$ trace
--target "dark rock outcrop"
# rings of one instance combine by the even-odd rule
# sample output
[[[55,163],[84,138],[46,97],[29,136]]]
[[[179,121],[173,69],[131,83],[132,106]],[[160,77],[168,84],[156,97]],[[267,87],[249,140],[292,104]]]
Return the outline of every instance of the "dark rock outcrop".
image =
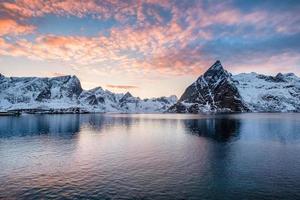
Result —
[[[226,71],[221,64],[220,61],[216,61],[212,66],[191,85],[187,88],[180,98],[178,102],[169,109],[170,112],[184,113],[217,112],[244,112],[249,110],[243,101],[231,77],[231,74]]]
[[[125,94],[119,101],[120,103],[127,102],[132,102],[132,103],[136,101],[136,100],[132,95],[130,92],[129,92],[125,93]]]
[[[62,91],[63,89],[67,97],[74,97],[72,96],[78,97],[81,93],[83,90],[81,86],[81,84],[79,80],[76,76],[69,76],[67,81],[65,83],[63,87],[62,86]]]
[[[255,112],[300,112],[300,78],[296,75],[292,73],[279,73],[275,76],[270,76],[254,73],[244,73],[236,75],[232,75],[225,70],[218,60],[202,75],[191,85],[186,89],[179,100],[174,96],[146,99],[142,99],[135,97],[129,93],[123,94],[114,93],[99,87],[88,90],[83,90],[79,80],[76,76],[63,76],[50,78],[28,77],[6,77],[0,74],[0,111],[19,110],[29,112],[51,112],[55,113],[80,112],[110,112],[133,113],[149,113],[164,112],[187,113],[244,112],[250,111]]]

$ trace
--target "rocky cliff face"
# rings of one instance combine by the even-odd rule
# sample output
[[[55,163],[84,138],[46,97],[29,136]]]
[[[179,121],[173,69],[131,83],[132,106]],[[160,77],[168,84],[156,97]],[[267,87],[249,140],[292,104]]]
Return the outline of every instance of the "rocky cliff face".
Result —
[[[15,77],[6,77],[0,74],[0,111],[16,110],[32,110],[40,112],[106,112],[129,113],[148,113],[163,112],[186,113],[237,112],[300,112],[300,78],[293,73],[283,74],[279,73],[275,76],[269,76],[253,73],[245,73],[236,75],[232,75],[224,69],[220,61],[217,61],[202,75],[192,84],[188,87],[179,99],[175,96],[146,99],[141,99],[130,94],[129,92],[125,94],[118,94],[105,90],[100,87],[89,90],[83,90],[79,80],[76,76],[64,76],[52,78],[45,78],[27,77],[23,78]]]
[[[217,61],[202,75],[191,85],[187,88],[176,104],[169,109],[170,112],[189,113],[212,112],[244,112],[249,110],[242,98],[232,78],[232,75],[225,70],[219,61]]]
[[[22,104],[26,103],[28,104],[36,102],[47,102],[50,100],[70,102],[77,98],[82,91],[81,85],[79,79],[75,76],[66,76],[51,78],[44,78],[28,77],[24,78],[14,77],[9,77],[1,76],[0,81],[0,88],[1,106],[8,104]]]
[[[65,76],[50,78],[27,77],[23,78],[15,77],[6,77],[0,74],[0,111],[15,110],[24,110],[32,112],[56,112],[60,113],[69,112],[114,112],[123,113],[129,112],[133,113],[140,112],[164,112],[177,101],[177,98],[171,97],[163,97],[143,100],[137,97],[133,97],[130,93],[122,94],[113,93],[100,87],[89,90],[83,90],[79,80],[76,76]]]

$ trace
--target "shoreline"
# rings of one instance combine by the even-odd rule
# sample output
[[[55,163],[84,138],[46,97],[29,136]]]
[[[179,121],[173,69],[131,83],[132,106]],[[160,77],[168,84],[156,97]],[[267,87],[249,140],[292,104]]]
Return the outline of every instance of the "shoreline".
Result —
[[[224,115],[237,114],[250,114],[254,113],[259,114],[274,114],[295,113],[300,113],[300,112],[290,111],[281,111],[276,112],[272,111],[272,112],[265,111],[259,112],[260,111],[246,112],[210,112],[190,113],[185,113],[165,112],[100,112],[80,111],[67,111],[55,110],[51,110],[23,109],[18,110],[0,111],[0,117],[3,116],[18,116],[26,114],[34,115],[38,114],[39,115],[45,115],[47,114],[52,115],[56,114],[60,115],[69,114],[126,114],[169,114],[184,115],[188,114],[189,115],[221,115],[226,114]]]

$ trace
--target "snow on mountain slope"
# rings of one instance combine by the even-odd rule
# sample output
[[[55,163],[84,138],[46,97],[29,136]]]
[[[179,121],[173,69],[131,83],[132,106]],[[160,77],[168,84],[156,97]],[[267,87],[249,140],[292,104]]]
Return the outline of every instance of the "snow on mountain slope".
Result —
[[[89,90],[82,90],[79,79],[75,76],[65,76],[50,78],[24,77],[25,78],[11,77],[6,77],[0,74],[0,111],[15,110],[30,110],[34,112],[111,112],[126,113],[131,112],[135,113],[144,112],[142,113],[163,112],[166,110],[178,100],[175,96],[147,99],[143,100],[137,97],[133,97],[130,93],[122,94],[113,93],[100,87]]]
[[[66,76],[51,78],[45,78],[27,77],[23,78],[15,77],[4,77],[3,74],[0,78],[0,110],[17,109],[29,109],[36,108],[40,109],[55,108],[67,108],[72,107],[77,104],[77,98],[82,91],[81,85],[79,79],[75,76]]]
[[[202,75],[191,85],[187,88],[177,103],[169,108],[168,112],[184,113],[227,112],[300,112],[300,78],[293,73],[283,74],[279,73],[275,76],[269,76],[253,73],[245,73],[234,76],[226,71],[218,60]]]
[[[32,112],[57,112],[61,113],[70,112],[104,112],[127,113],[149,113],[160,112],[191,113],[214,112],[300,112],[300,78],[293,73],[283,74],[280,73],[275,76],[269,76],[253,73],[245,73],[233,75],[225,70],[220,61],[217,61],[202,75],[192,84],[187,88],[178,101],[176,96],[165,97],[146,99],[142,99],[132,96],[129,92],[125,94],[118,94],[102,89],[100,86],[90,90],[83,90],[79,80],[76,76],[65,76],[50,78],[24,77],[6,77],[0,74],[0,111],[17,110],[35,110]]]
[[[300,112],[300,78],[293,73],[283,74],[279,73],[275,76],[267,76],[259,74],[253,73],[244,73],[236,75],[232,77],[238,89],[241,96],[251,111],[260,112]]]
[[[84,91],[80,94],[79,99],[80,105],[90,112],[116,112],[120,111],[118,103],[118,99],[116,98],[116,94],[113,93],[107,90],[103,90],[100,86],[90,90]]]
[[[231,74],[226,71],[223,67],[220,61],[216,61],[212,66],[191,85],[187,88],[177,103],[168,110],[171,112],[176,112],[183,113],[187,112],[189,113],[212,112],[241,112],[248,111],[248,109],[245,105],[232,79]]]
[[[125,112],[163,112],[165,111],[177,101],[177,97],[173,95],[169,97],[165,97],[146,99],[142,100],[137,97],[133,97],[128,91],[120,100],[120,105],[121,109]]]

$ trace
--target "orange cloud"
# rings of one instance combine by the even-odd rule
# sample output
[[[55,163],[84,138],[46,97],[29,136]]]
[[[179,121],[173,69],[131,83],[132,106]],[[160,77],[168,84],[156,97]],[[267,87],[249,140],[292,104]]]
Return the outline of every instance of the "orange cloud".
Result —
[[[185,73],[192,73],[191,68],[199,69],[195,66],[199,63],[201,56],[199,52],[192,49],[186,48],[190,41],[197,39],[207,40],[211,37],[209,32],[199,31],[196,34],[192,26],[184,30],[175,19],[165,26],[148,26],[143,29],[129,27],[115,28],[111,29],[109,36],[100,35],[95,37],[73,36],[62,36],[50,35],[38,36],[33,42],[23,39],[18,40],[14,43],[10,43],[3,40],[3,44],[0,48],[0,54],[5,55],[26,57],[30,59],[47,60],[53,60],[65,62],[77,68],[84,67],[91,65],[98,65],[97,70],[101,69],[104,71],[116,71],[120,70],[130,72],[137,72],[144,71],[146,72],[158,70],[163,73],[169,73],[177,75]]]
[[[119,73],[124,72],[146,73],[155,71],[164,74],[179,75],[201,73],[204,67],[208,66],[213,58],[208,58],[202,51],[202,45],[211,40],[222,37],[227,34],[238,34],[243,24],[252,24],[257,29],[264,29],[268,24],[272,24],[278,32],[286,33],[291,32],[291,27],[294,27],[292,32],[300,31],[299,26],[290,26],[291,20],[281,24],[282,19],[276,19],[263,11],[244,13],[237,9],[229,6],[228,3],[221,3],[206,10],[201,0],[186,10],[170,1],[165,0],[125,1],[107,1],[89,0],[85,1],[63,0],[50,0],[46,2],[42,0],[20,0],[16,1],[9,1],[0,3],[0,10],[4,9],[12,18],[17,16],[19,20],[35,17],[41,17],[48,14],[53,14],[61,16],[67,16],[71,15],[79,17],[91,16],[102,19],[113,18],[124,24],[109,30],[109,36],[101,35],[92,37],[76,36],[39,35],[31,41],[24,39],[19,39],[14,42],[9,42],[0,38],[0,55],[20,56],[32,59],[63,62],[78,70],[82,68],[90,69],[98,73],[107,72]],[[0,21],[0,36],[7,35],[19,35],[33,32],[35,27],[28,25],[22,25],[11,19]],[[211,26],[216,25],[238,25],[236,29],[222,32],[217,35],[211,30]],[[167,23],[163,24],[164,19],[155,7],[171,10],[172,17]],[[130,26],[125,23],[132,15],[137,19],[136,26]],[[146,20],[149,15],[154,22],[153,25]],[[283,19],[290,19],[290,14],[285,14]],[[144,4],[151,5],[145,9]]]
[[[61,76],[66,76],[66,74],[58,72],[52,72],[51,71],[50,76],[56,76],[54,77]]]
[[[140,88],[138,86],[126,85],[113,85],[107,84],[109,85],[105,85],[110,88],[125,89],[135,89]]]
[[[0,4],[5,10],[9,11],[13,15],[25,18],[36,17],[40,17],[50,13],[61,16],[66,16],[71,15],[79,17],[83,17],[87,15],[91,15],[96,18],[106,19],[112,17],[118,19],[123,20],[127,17],[136,13],[139,7],[137,3],[133,2],[119,1],[108,1],[88,0],[84,1],[64,0],[49,0],[46,2],[43,0],[19,0],[15,2],[4,2]]]
[[[69,15],[80,17],[91,16],[95,18],[104,19],[113,18],[123,23],[128,22],[131,17],[137,18],[137,25],[142,26],[148,26],[149,22],[146,16],[150,16],[157,24],[163,25],[163,21],[162,17],[156,8],[151,7],[152,4],[171,11],[173,20],[185,19],[189,23],[189,27],[206,28],[214,24],[232,25],[251,24],[260,28],[267,26],[273,26],[274,30],[280,33],[300,32],[299,26],[292,25],[299,20],[297,13],[283,11],[275,15],[262,9],[247,13],[243,13],[238,9],[234,7],[228,2],[220,2],[216,3],[208,9],[203,1],[196,1],[193,6],[186,8],[181,7],[179,2],[177,6],[174,1],[164,0],[148,0],[138,1],[130,0],[126,1],[112,0],[87,0],[83,1],[69,0],[50,0],[46,1],[42,0],[23,0],[11,1],[7,0],[0,3],[0,11],[12,17],[19,19],[37,17],[41,17],[50,14],[61,16],[71,16]]]
[[[0,36],[9,35],[20,35],[32,33],[35,29],[35,27],[30,25],[22,25],[11,19],[0,19]]]
[[[46,2],[43,0],[20,0],[12,2],[8,0],[0,3],[0,8],[10,16],[20,19],[30,18],[35,17],[40,17],[44,16],[48,14],[52,14],[60,16],[76,16],[81,18],[87,16],[91,16],[97,19],[107,19],[112,18],[122,23],[126,23],[133,17],[137,19],[137,24],[142,26],[145,25],[149,25],[149,21],[147,21],[146,15],[150,15],[154,19],[156,20],[157,24],[162,23],[162,18],[157,10],[150,7],[145,8],[144,5],[156,5],[161,7],[170,9],[172,7],[172,3],[167,0],[156,1],[158,0],[143,0],[145,1],[137,0],[139,1],[131,0],[126,1],[118,0],[105,0],[101,1],[97,0],[87,0],[83,1],[71,0],[47,0]]]

